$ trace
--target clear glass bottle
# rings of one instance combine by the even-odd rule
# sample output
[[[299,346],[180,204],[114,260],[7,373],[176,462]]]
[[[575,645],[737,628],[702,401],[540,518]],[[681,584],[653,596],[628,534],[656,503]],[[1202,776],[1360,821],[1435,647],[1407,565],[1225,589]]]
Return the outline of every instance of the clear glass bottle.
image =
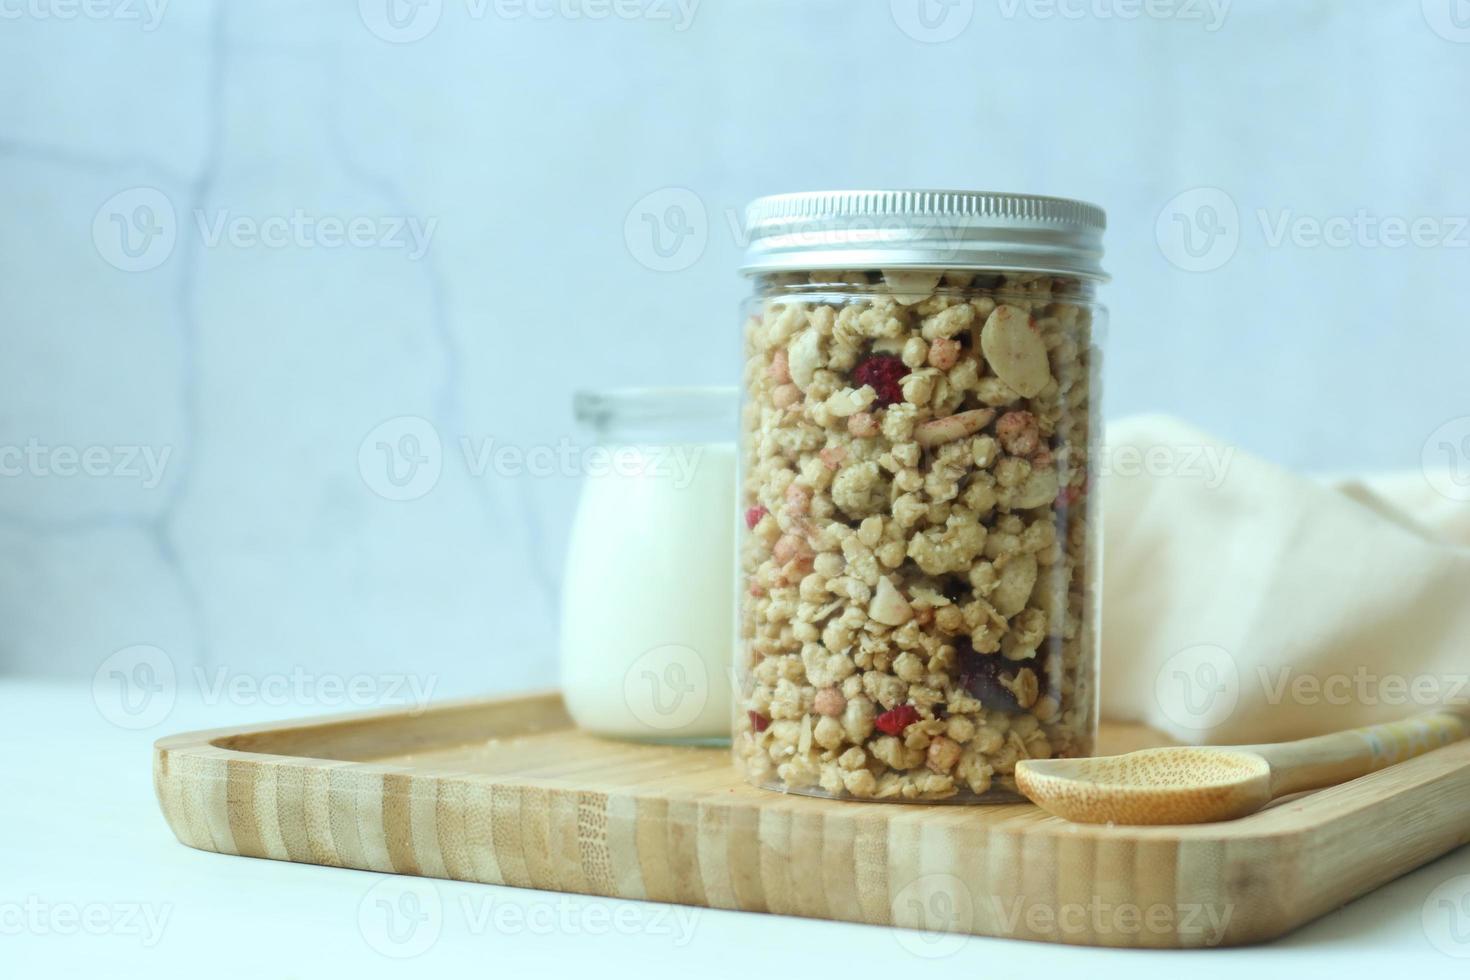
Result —
[[[585,478],[571,536],[563,593],[561,629],[561,679],[568,710],[581,729],[600,735],[663,742],[724,744],[729,737],[734,547],[736,390],[732,388],[668,388],[588,391],[576,395],[575,416],[593,439],[582,455]]]
[[[864,800],[979,802],[1015,800],[1014,768],[1019,759],[1091,755],[1096,738],[1100,529],[1092,459],[1099,426],[1097,374],[1103,310],[1095,300],[1105,216],[1095,206],[1060,199],[954,192],[832,192],[763,198],[750,206],[746,271],[755,288],[746,308],[740,478],[742,596],[736,658],[735,757],[750,782],[773,790]]]

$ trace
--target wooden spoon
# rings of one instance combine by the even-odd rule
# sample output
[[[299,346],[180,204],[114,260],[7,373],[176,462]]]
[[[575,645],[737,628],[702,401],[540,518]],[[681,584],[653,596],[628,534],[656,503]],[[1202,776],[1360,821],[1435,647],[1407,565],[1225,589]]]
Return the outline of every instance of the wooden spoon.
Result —
[[[1406,720],[1292,742],[1240,747],[1183,747],[1150,749],[1112,757],[1021,761],[1015,770],[1019,790],[1047,812],[1078,823],[1146,825],[1187,824],[1230,820],[1256,812],[1272,800],[1293,793],[1335,785],[1378,770],[1470,736],[1470,717],[1438,710]]]

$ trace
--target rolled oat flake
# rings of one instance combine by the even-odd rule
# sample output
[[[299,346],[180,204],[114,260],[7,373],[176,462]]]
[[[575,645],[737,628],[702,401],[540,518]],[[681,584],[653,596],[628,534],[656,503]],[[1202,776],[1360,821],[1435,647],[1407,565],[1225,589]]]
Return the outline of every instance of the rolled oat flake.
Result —
[[[1094,205],[1058,198],[956,191],[839,191],[762,197],[747,212],[749,244],[743,268],[754,286],[745,310],[739,501],[741,538],[734,742],[735,760],[754,785],[785,792],[863,800],[983,802],[1015,800],[1014,768],[1019,759],[1091,755],[1097,730],[1099,528],[1091,448],[1097,439],[1097,372],[1104,311],[1094,298],[1100,281],[1104,213]]]

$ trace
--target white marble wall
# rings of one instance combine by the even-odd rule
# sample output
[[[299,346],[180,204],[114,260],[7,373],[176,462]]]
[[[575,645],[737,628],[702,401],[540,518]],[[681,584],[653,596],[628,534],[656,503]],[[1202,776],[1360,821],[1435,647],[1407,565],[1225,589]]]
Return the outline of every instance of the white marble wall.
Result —
[[[1417,464],[1426,436],[1447,419],[1465,415],[1470,234],[1455,219],[1470,213],[1465,92],[1470,91],[1470,12],[1463,0],[1155,1],[1143,17],[1129,0],[926,0],[927,21],[913,0],[618,0],[419,0],[220,2],[171,0],[0,0],[0,392],[0,672],[90,675],[115,651],[144,643],[179,671],[265,676],[415,672],[448,692],[551,682],[558,581],[575,478],[472,471],[460,439],[526,448],[574,437],[568,400],[576,386],[734,381],[739,204],[761,192],[832,186],[975,186],[1084,196],[1109,208],[1113,311],[1108,411],[1169,410],[1286,463],[1333,469]],[[1310,242],[1310,223],[1364,212],[1430,222],[1441,240],[1390,248],[1359,227],[1345,248]],[[389,481],[377,443],[429,460],[403,487]],[[1307,238],[1273,240],[1281,217],[1308,219]],[[666,222],[655,242],[642,215]]]

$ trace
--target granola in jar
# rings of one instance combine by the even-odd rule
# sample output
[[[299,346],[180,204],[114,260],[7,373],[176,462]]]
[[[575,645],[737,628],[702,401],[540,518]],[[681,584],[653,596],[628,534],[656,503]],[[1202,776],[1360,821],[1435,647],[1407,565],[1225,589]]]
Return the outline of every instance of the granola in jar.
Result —
[[[752,206],[754,292],[745,323],[740,496],[743,521],[734,752],[747,778],[763,788],[866,800],[973,802],[1012,799],[1017,760],[1091,754],[1096,731],[1098,535],[1090,460],[1096,432],[1098,306],[1093,301],[1102,219],[1098,210],[1075,202],[987,195],[945,195],[939,207],[899,192],[766,198]],[[1029,208],[1053,223],[1042,231],[1075,248],[1050,262],[1026,251],[1027,268],[1016,268],[1005,248]],[[870,220],[885,209],[897,229],[876,246],[865,223],[856,249],[841,237],[844,207]],[[929,224],[904,237],[913,212],[926,210]],[[859,254],[870,262],[830,267]],[[943,225],[946,206],[958,230]],[[916,255],[937,267],[913,267]]]

